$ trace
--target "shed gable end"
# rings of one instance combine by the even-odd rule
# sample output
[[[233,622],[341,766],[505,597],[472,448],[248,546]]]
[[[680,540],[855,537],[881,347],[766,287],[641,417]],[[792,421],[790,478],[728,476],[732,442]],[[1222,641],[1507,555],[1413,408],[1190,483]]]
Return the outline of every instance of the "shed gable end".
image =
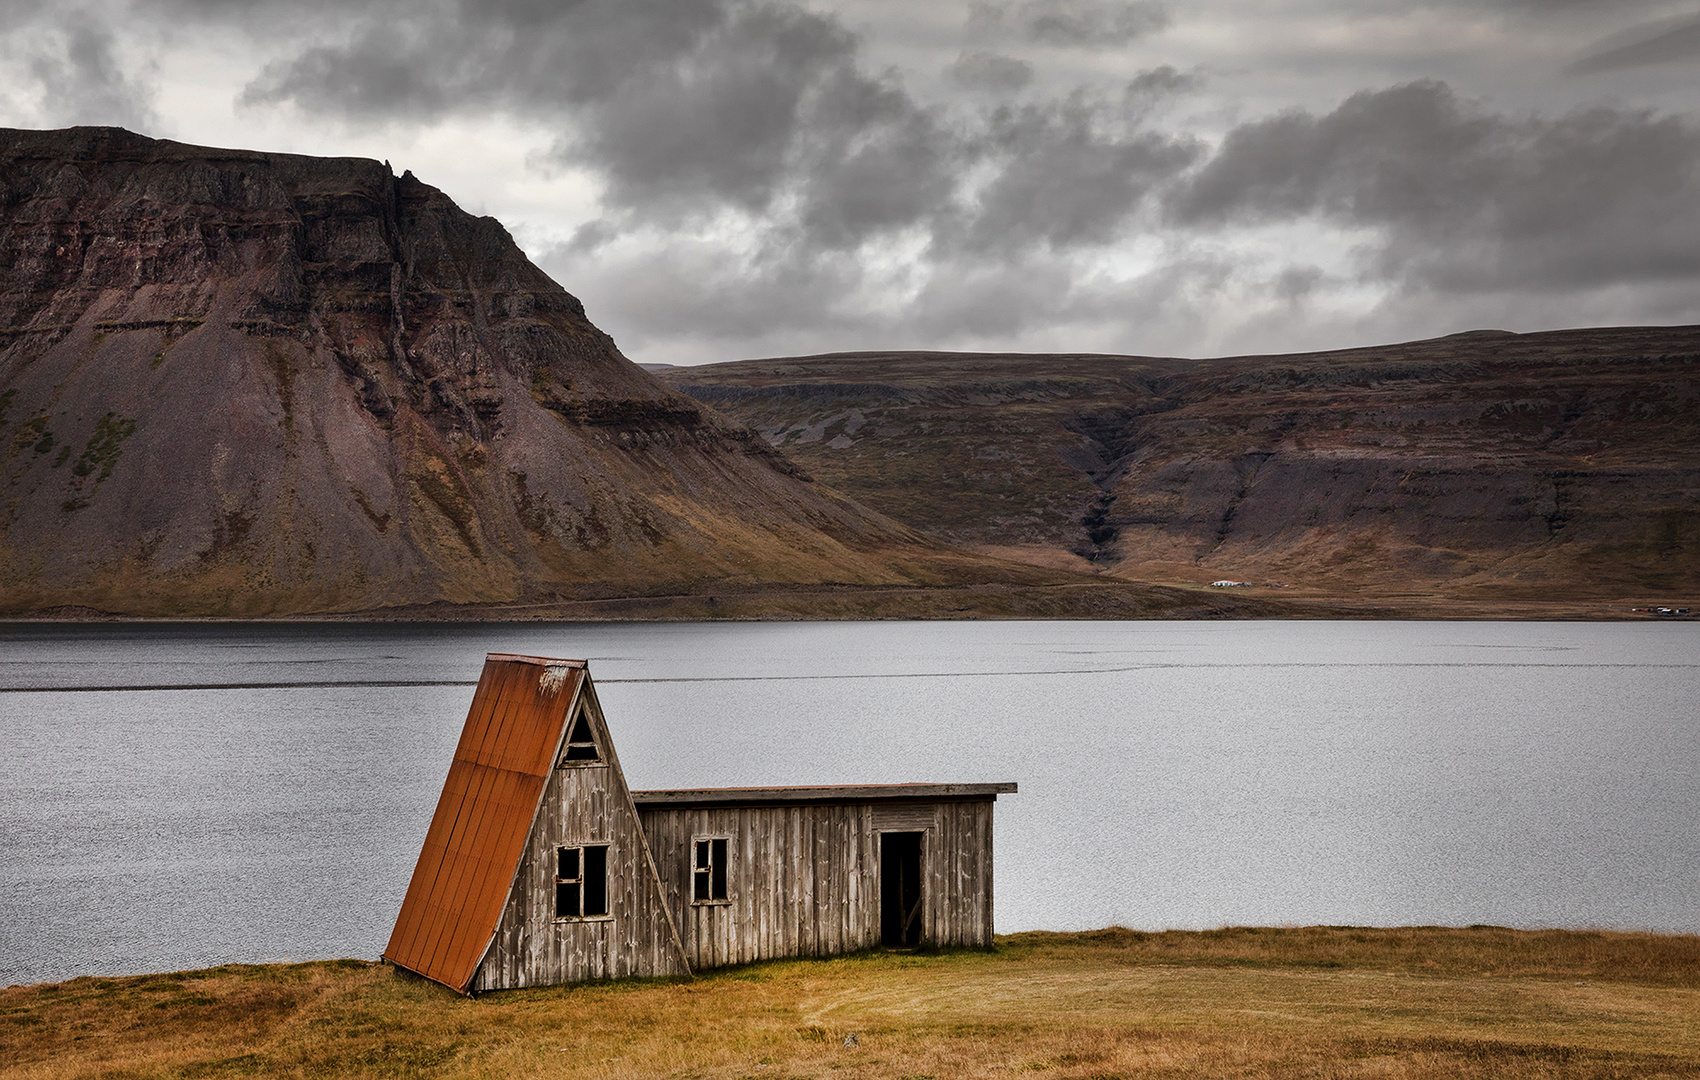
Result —
[[[587,979],[691,974],[683,946],[665,900],[638,813],[628,789],[591,684],[586,680],[571,727],[567,728],[515,870],[503,911],[471,986],[475,992],[555,984]],[[567,756],[581,723],[599,757],[593,760]]]

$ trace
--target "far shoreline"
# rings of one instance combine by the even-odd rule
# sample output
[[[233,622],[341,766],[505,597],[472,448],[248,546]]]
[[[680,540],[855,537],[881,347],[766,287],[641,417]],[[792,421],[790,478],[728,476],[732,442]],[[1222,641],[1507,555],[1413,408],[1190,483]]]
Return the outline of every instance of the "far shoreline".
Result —
[[[1684,596],[1602,596],[1583,589],[1570,597],[1471,598],[1425,595],[1336,595],[1253,586],[1229,589],[1195,585],[1106,582],[1035,587],[888,588],[836,587],[802,589],[733,588],[703,593],[564,599],[512,604],[420,604],[352,611],[116,611],[77,604],[0,614],[0,622],[17,624],[326,623],[378,624],[596,622],[1126,621],[1560,621],[1691,622],[1698,605]]]

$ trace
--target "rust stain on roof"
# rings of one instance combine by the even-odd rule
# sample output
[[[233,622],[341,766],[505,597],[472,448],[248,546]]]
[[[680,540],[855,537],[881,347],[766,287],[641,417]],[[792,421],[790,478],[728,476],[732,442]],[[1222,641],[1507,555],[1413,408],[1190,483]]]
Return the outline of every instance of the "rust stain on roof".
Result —
[[[463,993],[468,988],[497,927],[525,841],[553,766],[568,711],[584,680],[584,661],[489,653],[453,761],[384,958]]]

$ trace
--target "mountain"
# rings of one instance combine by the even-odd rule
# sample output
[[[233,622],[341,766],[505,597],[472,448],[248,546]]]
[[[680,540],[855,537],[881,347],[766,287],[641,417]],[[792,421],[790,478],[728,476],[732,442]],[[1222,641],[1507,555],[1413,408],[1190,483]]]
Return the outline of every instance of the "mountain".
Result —
[[[636,367],[586,317],[581,303],[530,263],[498,221],[465,213],[440,191],[381,162],[213,149],[145,138],[117,128],[0,132],[0,615],[59,611],[159,616],[258,616],[376,612],[445,615],[712,613],[718,596],[826,589],[825,608],[802,601],[724,609],[747,614],[869,610],[856,596],[891,594],[898,609],[965,601],[904,602],[909,591],[1076,587],[1083,581],[970,555],[860,506],[816,483],[763,440]],[[1158,594],[1124,594],[1135,610]]]
[[[1282,596],[1375,599],[1398,607],[1664,597],[1700,594],[1700,327],[1646,327],[1517,334],[1487,331],[1391,346],[1309,354],[1200,360],[1090,355],[860,353],[728,363],[663,372],[669,383],[753,428],[812,474],[881,512],[952,541],[1046,565],[1087,567],[1138,580],[1197,584],[1223,578],[1290,587]]]

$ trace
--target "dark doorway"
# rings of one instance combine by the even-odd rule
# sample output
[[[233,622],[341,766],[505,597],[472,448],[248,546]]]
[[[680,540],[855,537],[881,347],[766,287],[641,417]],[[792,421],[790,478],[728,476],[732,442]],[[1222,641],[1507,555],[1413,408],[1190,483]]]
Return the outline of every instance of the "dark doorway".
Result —
[[[888,947],[913,947],[921,944],[923,896],[921,882],[921,856],[923,832],[883,832],[880,853],[882,943]]]

